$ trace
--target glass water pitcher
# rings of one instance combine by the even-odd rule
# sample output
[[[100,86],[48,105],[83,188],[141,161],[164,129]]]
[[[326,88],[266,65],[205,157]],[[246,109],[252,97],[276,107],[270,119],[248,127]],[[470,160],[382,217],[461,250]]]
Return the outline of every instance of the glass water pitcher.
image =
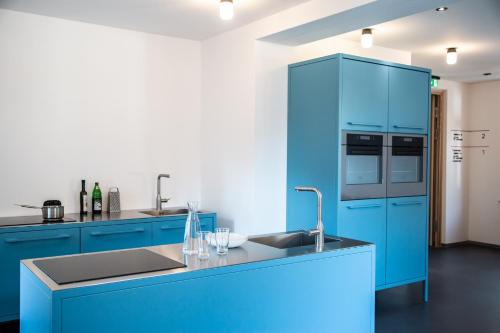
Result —
[[[198,241],[199,233],[201,229],[200,223],[198,215],[198,202],[188,202],[188,216],[186,221],[184,238],[183,249],[183,253],[189,255],[197,254],[198,250]]]

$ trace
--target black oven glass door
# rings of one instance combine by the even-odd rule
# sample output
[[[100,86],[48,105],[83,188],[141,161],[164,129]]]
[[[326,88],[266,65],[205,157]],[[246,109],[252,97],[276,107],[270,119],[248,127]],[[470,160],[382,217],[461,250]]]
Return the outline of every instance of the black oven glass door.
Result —
[[[379,184],[383,183],[382,182],[383,147],[369,146],[351,146],[347,145],[346,164],[346,185]]]
[[[392,170],[391,168],[390,178],[392,183],[417,183],[422,182],[423,177],[423,147],[416,148],[398,147],[393,146],[391,154]]]
[[[385,181],[386,169],[386,151],[387,147],[383,146],[386,142],[386,134],[367,132],[344,132],[342,144],[341,183],[341,200],[347,200],[377,198],[381,198],[386,196],[386,185]]]
[[[393,145],[389,146],[388,155],[388,196],[392,197],[399,196],[414,196],[426,194],[427,151],[426,142],[426,137],[422,136],[402,136],[392,135],[389,141]]]

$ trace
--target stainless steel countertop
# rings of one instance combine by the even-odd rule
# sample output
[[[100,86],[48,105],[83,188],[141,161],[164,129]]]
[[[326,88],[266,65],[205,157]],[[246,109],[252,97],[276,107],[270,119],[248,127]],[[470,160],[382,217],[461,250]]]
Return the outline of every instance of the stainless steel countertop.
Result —
[[[179,274],[201,270],[211,269],[244,264],[306,255],[316,253],[314,245],[285,249],[280,249],[248,241],[238,248],[230,249],[228,254],[220,257],[212,246],[210,249],[210,257],[206,260],[199,260],[196,255],[190,256],[183,255],[182,250],[182,244],[177,244],[147,247],[145,248],[169,258],[184,263],[188,267],[161,271],[132,275],[60,285],[59,285],[42,272],[38,267],[33,264],[34,259],[22,260],[22,263],[29,269],[45,284],[53,291],[103,284],[112,283],[143,278],[167,275]],[[342,240],[338,242],[325,243],[323,253],[356,247],[367,246],[372,245],[364,242],[338,237],[334,237]],[[89,255],[91,254],[78,254],[71,256]]]
[[[174,216],[187,216],[187,214],[176,214],[158,217],[140,213],[143,211],[153,210],[155,209],[144,209],[124,210],[118,213],[114,213],[104,212],[99,215],[93,215],[89,213],[86,215],[81,215],[78,213],[73,213],[65,214],[64,218],[72,219],[76,221],[64,222],[43,222],[42,215],[8,217],[0,217],[0,229],[3,227],[19,227],[41,225],[48,225],[55,226],[53,225],[63,224],[95,222],[121,221],[121,220],[144,219],[157,219]],[[201,210],[198,214],[204,214],[215,213],[213,212]],[[179,207],[167,207],[170,209],[181,208]]]

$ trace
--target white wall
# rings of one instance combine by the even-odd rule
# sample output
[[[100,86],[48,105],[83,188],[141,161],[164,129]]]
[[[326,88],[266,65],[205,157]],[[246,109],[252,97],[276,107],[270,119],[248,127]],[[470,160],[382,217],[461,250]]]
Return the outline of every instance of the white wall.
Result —
[[[0,216],[39,214],[38,211],[14,207],[13,203],[41,204],[43,200],[53,198],[62,200],[67,212],[78,211],[78,195],[81,179],[100,182],[106,193],[109,186],[116,185],[121,189],[122,209],[153,207],[156,175],[163,172],[171,173],[173,178],[166,186],[174,204],[184,204],[186,199],[200,199],[200,152],[201,44],[196,42],[5,10],[0,10]]]
[[[445,180],[444,189],[444,205],[442,238],[442,242],[446,244],[465,241],[468,240],[468,202],[469,198],[468,179],[469,172],[468,167],[468,163],[470,159],[469,150],[463,149],[463,162],[459,163],[453,162],[452,157],[453,155],[452,146],[457,144],[453,142],[453,132],[450,130],[463,129],[468,129],[466,114],[467,84],[453,81],[443,80],[439,80],[439,89],[434,89],[439,92],[445,91],[445,129],[446,134],[445,138],[446,142],[445,156],[446,164],[444,176]]]
[[[500,245],[500,178],[499,174],[500,156],[499,136],[500,130],[500,81],[491,81],[471,84],[468,85],[467,102],[467,119],[470,129],[478,130],[489,129],[484,140],[480,139],[480,134],[475,134],[474,144],[481,145],[486,144],[490,146],[483,154],[483,149],[469,149],[469,201],[469,210],[468,214],[469,228],[469,240]]]
[[[203,42],[203,72],[202,183],[202,198],[206,206],[219,212],[220,223],[231,226],[238,232],[253,234],[285,230],[286,184],[286,123],[287,101],[287,65],[297,61],[339,52],[343,52],[410,64],[411,53],[375,47],[370,50],[360,49],[359,44],[336,38],[331,38],[295,48],[258,41],[265,32],[264,27],[268,21],[269,32],[280,24],[276,14],[271,21],[262,20]]]

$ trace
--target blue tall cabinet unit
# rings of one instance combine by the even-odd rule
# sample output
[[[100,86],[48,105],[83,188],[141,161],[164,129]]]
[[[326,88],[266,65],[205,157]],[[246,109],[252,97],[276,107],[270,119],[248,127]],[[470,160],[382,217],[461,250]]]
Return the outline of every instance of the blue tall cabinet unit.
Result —
[[[342,201],[340,197],[341,157],[341,134],[343,130],[354,131],[427,135],[429,126],[431,71],[426,69],[343,54],[334,55],[289,65],[287,167],[287,230],[309,229],[315,227],[316,215],[315,196],[295,193],[294,187],[298,185],[314,185],[323,192],[323,217],[327,233],[366,241],[376,244],[376,290],[417,282],[424,282],[424,299],[427,300],[428,248],[428,196],[367,199]]]

